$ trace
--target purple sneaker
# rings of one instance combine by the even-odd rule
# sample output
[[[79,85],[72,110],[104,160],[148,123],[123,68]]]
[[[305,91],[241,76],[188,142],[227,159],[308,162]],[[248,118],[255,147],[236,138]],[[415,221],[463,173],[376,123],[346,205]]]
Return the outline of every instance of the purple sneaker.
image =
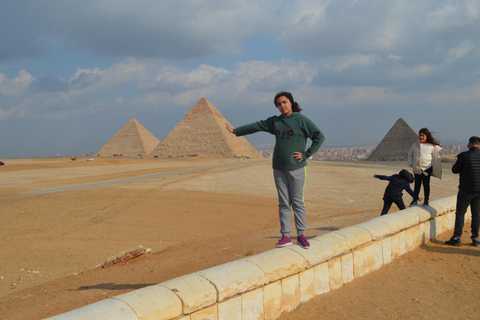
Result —
[[[297,242],[301,247],[305,249],[309,249],[310,248],[310,244],[307,240],[304,235],[301,235],[297,237]]]
[[[282,237],[278,243],[277,243],[276,247],[282,247],[290,245],[292,245],[291,239],[290,238],[286,236],[282,236]]]

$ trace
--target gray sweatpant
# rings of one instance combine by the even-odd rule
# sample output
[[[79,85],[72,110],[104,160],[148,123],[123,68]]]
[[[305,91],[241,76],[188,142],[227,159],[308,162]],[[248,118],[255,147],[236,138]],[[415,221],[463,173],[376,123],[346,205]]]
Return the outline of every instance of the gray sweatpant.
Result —
[[[304,234],[307,228],[306,223],[306,213],[304,201],[304,186],[306,178],[306,167],[305,167],[291,171],[274,169],[274,178],[278,195],[279,205],[279,215],[281,230],[280,229],[281,235],[290,236],[291,230],[291,209],[293,209],[296,230],[298,235]]]

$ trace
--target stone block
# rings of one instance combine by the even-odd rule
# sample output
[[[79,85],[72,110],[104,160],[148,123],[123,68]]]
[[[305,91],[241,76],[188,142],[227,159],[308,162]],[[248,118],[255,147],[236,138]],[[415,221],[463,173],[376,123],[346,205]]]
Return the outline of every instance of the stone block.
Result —
[[[406,210],[402,210],[400,211],[395,213],[396,215],[405,221],[405,228],[410,228],[411,226],[415,226],[419,224],[420,220],[419,216],[413,213]]]
[[[300,275],[299,276],[299,281],[300,299],[300,303],[302,303],[306,302],[315,297],[315,270],[313,269],[308,269],[298,274]]]
[[[340,258],[342,258],[341,263],[342,261],[342,279],[344,284],[345,284],[354,280],[354,273],[353,254],[351,253],[344,255]]]
[[[153,285],[123,294],[117,296],[112,299],[114,299],[122,301],[128,305],[137,315],[139,320],[165,320],[177,317],[182,314],[182,303],[180,299],[177,295],[167,288],[159,285]]]
[[[427,221],[433,217],[432,213],[426,210],[422,207],[418,206],[414,206],[404,210],[404,211],[408,211],[410,213],[417,215],[419,219],[419,222],[422,222]],[[436,214],[436,210],[431,212],[435,212]]]
[[[361,277],[371,272],[379,269],[383,264],[383,248],[384,244],[383,241],[379,241],[365,247],[357,250],[353,252],[354,262],[354,274],[355,278]]]
[[[264,309],[265,320],[274,320],[280,317],[282,310],[282,285],[281,281],[277,281],[267,285],[263,287]]]
[[[171,290],[180,298],[183,303],[183,313],[188,314],[203,308],[214,304],[217,299],[217,292],[214,286],[206,279],[196,274],[189,274],[158,284]]]
[[[383,264],[385,265],[391,262],[392,262],[392,245],[391,238],[387,238],[383,240],[382,241],[382,250]]]
[[[298,273],[306,268],[306,261],[304,257],[295,251],[284,248],[277,248],[249,257],[242,259],[256,266],[264,272],[265,276],[265,283],[269,283],[286,277],[290,275]]]
[[[106,299],[71,311],[48,318],[48,320],[90,320],[107,319],[130,320],[139,320],[139,318],[135,312],[124,302],[116,299]]]
[[[306,267],[311,267],[328,260],[333,256],[333,250],[332,246],[322,242],[316,241],[314,237],[313,239],[309,239],[310,245],[311,245],[309,249],[305,249],[297,245],[292,245],[281,249],[284,250],[290,250],[294,251],[299,254],[305,259],[306,263]]]
[[[350,250],[351,248],[351,242],[344,236],[338,233],[329,232],[325,234],[312,238],[312,241],[318,241],[329,247],[333,249],[332,256],[338,256]]]
[[[334,231],[331,233],[339,234],[343,236],[349,240],[350,242],[350,249],[354,249],[361,246],[362,245],[371,242],[373,238],[373,235],[367,230],[363,228],[361,228],[357,226],[353,226],[349,227],[343,228],[342,229]]]
[[[454,229],[455,219],[455,213],[453,212],[448,212],[443,215],[442,224],[442,229],[443,231],[452,230]]]
[[[193,320],[217,320],[218,318],[218,307],[216,304],[214,305],[206,308],[195,312],[190,315],[190,319]]]
[[[436,224],[434,219],[427,221],[424,223],[425,227],[425,232],[427,240],[429,241],[435,238],[436,233],[436,229],[437,229],[435,225]]]
[[[196,272],[195,274],[204,277],[216,287],[217,291],[217,301],[221,301],[227,298],[259,287],[265,284],[265,275],[263,271],[255,265],[244,260],[239,260]]]
[[[431,237],[431,222],[430,220],[425,222],[421,225],[423,225],[424,233],[424,243],[430,241]]]
[[[431,222],[430,233],[431,239],[433,239],[444,231],[442,227],[443,223],[443,219],[442,216],[438,216],[429,221]]]
[[[330,290],[338,289],[339,288],[343,285],[342,270],[342,261],[341,257],[337,257],[328,261],[329,279],[329,284]]]
[[[436,214],[433,216],[440,216],[444,214],[444,208],[437,202],[431,202],[428,207],[422,207],[426,210],[430,210],[431,212],[432,208],[434,210]]]
[[[455,208],[456,204],[454,205],[449,201],[445,199],[438,199],[431,202],[430,205],[434,205],[438,206],[442,209],[442,213],[446,213],[456,209]],[[437,210],[439,213],[440,215],[440,212],[441,211]]]
[[[226,300],[218,304],[218,320],[242,320],[242,296],[238,296],[231,299],[227,300]]]
[[[264,289],[260,288],[255,290],[242,294],[242,320],[264,320],[264,311],[263,290]]]
[[[414,225],[418,224],[419,220],[419,216],[414,214],[410,212],[399,211],[394,213],[381,216],[382,217],[376,218],[380,221],[383,221],[390,226],[391,230],[391,234],[393,234],[406,229]]]
[[[377,240],[389,235],[393,233],[392,232],[391,228],[388,224],[381,220],[378,220],[378,217],[373,219],[357,225],[355,226],[365,229],[371,233],[373,237],[373,240]]]
[[[396,234],[391,237],[391,245],[392,259],[394,260],[403,255],[407,252],[406,245],[406,240],[405,231]]]
[[[294,310],[300,303],[299,286],[299,280],[298,275],[292,275],[292,276],[282,279],[281,284],[282,282],[282,294],[283,312],[290,312]]]
[[[455,211],[456,209],[457,195],[452,195],[452,196],[444,198],[441,199],[449,203],[449,211]]]
[[[443,215],[443,209],[440,207],[436,205],[433,204],[429,206],[419,206],[418,208],[422,210],[423,210],[430,215],[430,219],[432,219],[441,215],[442,213]]]
[[[365,265],[365,270],[367,274],[373,271],[375,271],[379,269],[383,266],[383,246],[382,242],[375,242],[367,247],[366,246],[365,254],[366,252]]]
[[[412,251],[417,248],[422,244],[423,234],[420,230],[419,226],[418,225],[405,230],[405,237],[406,251],[408,252]]]
[[[321,264],[314,267],[313,269],[315,273],[315,294],[318,295],[329,292],[330,290],[330,284],[329,273],[328,262],[326,262]]]

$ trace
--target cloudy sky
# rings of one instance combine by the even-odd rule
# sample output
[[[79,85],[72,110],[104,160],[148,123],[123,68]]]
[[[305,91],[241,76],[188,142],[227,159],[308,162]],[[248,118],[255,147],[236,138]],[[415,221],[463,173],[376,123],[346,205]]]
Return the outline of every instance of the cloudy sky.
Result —
[[[399,117],[404,119],[415,131],[427,126],[444,143],[464,143],[466,138],[480,133],[480,4],[478,0],[451,1],[431,0],[268,0],[136,0],[30,0],[1,0],[0,21],[0,158],[84,155],[95,152],[130,119],[135,118],[161,141],[201,97],[206,97],[232,125],[237,126],[266,118],[278,113],[273,104],[273,95],[282,90],[291,91],[306,115],[320,127],[326,136],[325,146],[377,145]],[[256,147],[267,147],[273,143],[273,137],[264,132],[246,137]]]

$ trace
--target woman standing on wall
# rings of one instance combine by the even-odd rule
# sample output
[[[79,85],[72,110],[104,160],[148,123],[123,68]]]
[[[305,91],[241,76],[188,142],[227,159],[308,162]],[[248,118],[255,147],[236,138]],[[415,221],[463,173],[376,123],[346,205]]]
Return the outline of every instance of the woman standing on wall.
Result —
[[[226,129],[237,136],[241,136],[263,131],[273,134],[276,140],[272,159],[276,187],[279,201],[279,215],[282,237],[276,246],[281,248],[292,244],[290,237],[291,229],[291,207],[293,210],[297,235],[297,243],[306,250],[311,246],[305,237],[306,225],[306,213],[303,195],[306,173],[306,160],[318,150],[325,138],[319,128],[308,118],[300,114],[301,108],[294,100],[292,94],[288,92],[279,92],[274,99],[274,103],[282,115],[273,116],[267,119],[235,128],[226,123]],[[311,147],[306,149],[307,137],[313,141]]]
[[[417,200],[418,202],[421,185],[423,184],[424,190],[424,205],[428,206],[429,202],[430,188],[430,177],[433,176],[441,179],[442,173],[441,161],[439,153],[442,148],[437,140],[432,135],[430,131],[426,128],[419,129],[419,136],[418,141],[413,144],[408,153],[408,163],[414,174],[414,195],[413,200],[410,204],[410,206],[418,205]]]

